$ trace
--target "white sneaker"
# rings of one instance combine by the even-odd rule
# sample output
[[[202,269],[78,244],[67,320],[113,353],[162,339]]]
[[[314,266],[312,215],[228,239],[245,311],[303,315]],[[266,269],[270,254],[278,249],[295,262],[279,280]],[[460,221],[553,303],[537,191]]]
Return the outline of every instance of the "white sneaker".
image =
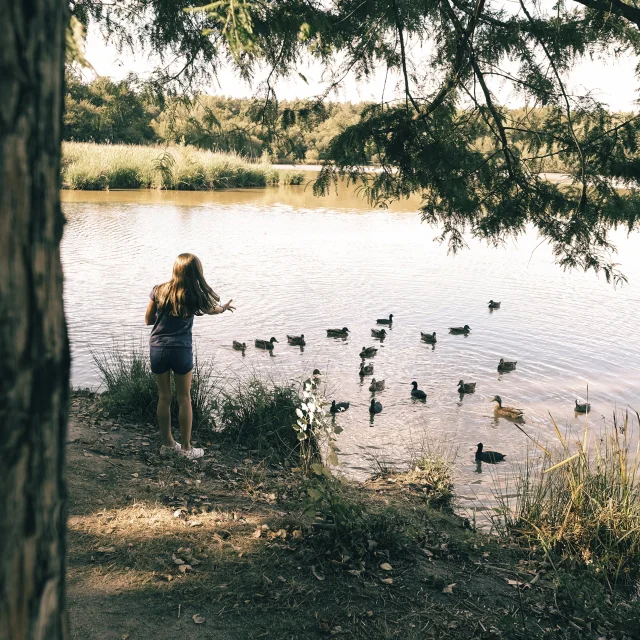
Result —
[[[181,443],[175,442],[173,446],[168,446],[162,445],[160,448],[160,457],[166,457],[175,454],[181,451]]]
[[[190,460],[193,460],[201,458],[204,456],[204,449],[192,447],[191,449],[187,450],[182,450],[178,451],[178,454]]]

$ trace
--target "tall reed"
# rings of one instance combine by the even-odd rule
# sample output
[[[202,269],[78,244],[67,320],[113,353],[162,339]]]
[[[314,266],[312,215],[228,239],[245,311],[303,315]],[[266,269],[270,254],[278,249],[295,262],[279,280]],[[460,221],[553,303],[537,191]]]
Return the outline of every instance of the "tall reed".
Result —
[[[279,170],[266,161],[255,162],[234,153],[219,153],[181,145],[166,147],[157,146],[123,145],[65,142],[63,146],[62,183],[65,188],[87,190],[156,188],[178,190],[213,190],[231,188],[274,186],[280,184],[301,184],[302,173]]]
[[[594,433],[587,420],[581,437],[563,435],[553,419],[557,442],[552,450],[536,442],[543,455],[542,464],[530,456],[516,477],[516,504],[511,504],[507,492],[497,494],[502,507],[502,525],[509,531],[537,542],[545,551],[559,553],[569,563],[590,567],[607,581],[631,584],[640,576],[640,488],[639,483],[640,443],[637,439],[638,423],[625,412],[624,416],[614,414],[613,421],[603,434]]]

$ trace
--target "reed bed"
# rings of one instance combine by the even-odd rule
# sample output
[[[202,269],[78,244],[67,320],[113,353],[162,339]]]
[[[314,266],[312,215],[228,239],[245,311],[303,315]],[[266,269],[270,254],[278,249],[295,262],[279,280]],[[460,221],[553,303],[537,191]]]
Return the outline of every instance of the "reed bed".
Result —
[[[605,426],[603,433],[596,433],[586,421],[584,433],[563,435],[553,420],[557,441],[552,449],[535,442],[536,446],[542,453],[542,465],[539,458],[529,457],[523,467],[515,473],[516,496],[514,505],[506,491],[497,495],[502,508],[501,525],[508,533],[522,536],[538,544],[548,553],[559,554],[564,562],[590,568],[607,582],[633,585],[640,575],[640,487],[639,482],[640,444],[637,432],[640,415],[637,422],[626,413],[614,416],[611,424]]]
[[[163,146],[122,145],[64,142],[63,147],[62,176],[62,188],[84,190],[99,190],[152,188],[176,190],[216,190],[230,188],[243,188],[298,184],[302,183],[302,174],[298,172],[279,170],[266,161],[253,162],[235,153],[219,153],[182,145]]]

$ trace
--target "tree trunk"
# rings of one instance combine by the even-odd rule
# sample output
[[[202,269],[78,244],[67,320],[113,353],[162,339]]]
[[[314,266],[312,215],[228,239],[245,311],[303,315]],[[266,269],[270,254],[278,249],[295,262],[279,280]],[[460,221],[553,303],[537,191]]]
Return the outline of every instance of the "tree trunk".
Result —
[[[62,273],[59,248],[63,226],[59,190],[64,73],[65,32],[68,16],[67,0],[0,0],[0,640],[34,639],[51,640],[68,637],[64,588],[66,499],[64,476],[64,455],[69,388],[69,352],[62,297]]]

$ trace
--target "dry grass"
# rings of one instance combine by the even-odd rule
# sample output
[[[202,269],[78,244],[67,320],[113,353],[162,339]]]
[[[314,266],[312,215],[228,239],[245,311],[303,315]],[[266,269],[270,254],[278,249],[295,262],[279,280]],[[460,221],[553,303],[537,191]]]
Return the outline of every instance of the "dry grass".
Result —
[[[234,153],[222,153],[203,150],[188,146],[174,145],[170,147],[63,142],[62,181],[64,188],[87,190],[156,188],[183,190],[213,190],[230,188],[263,187],[281,184],[300,184],[303,176],[298,172],[280,171],[267,162],[255,162]]]

